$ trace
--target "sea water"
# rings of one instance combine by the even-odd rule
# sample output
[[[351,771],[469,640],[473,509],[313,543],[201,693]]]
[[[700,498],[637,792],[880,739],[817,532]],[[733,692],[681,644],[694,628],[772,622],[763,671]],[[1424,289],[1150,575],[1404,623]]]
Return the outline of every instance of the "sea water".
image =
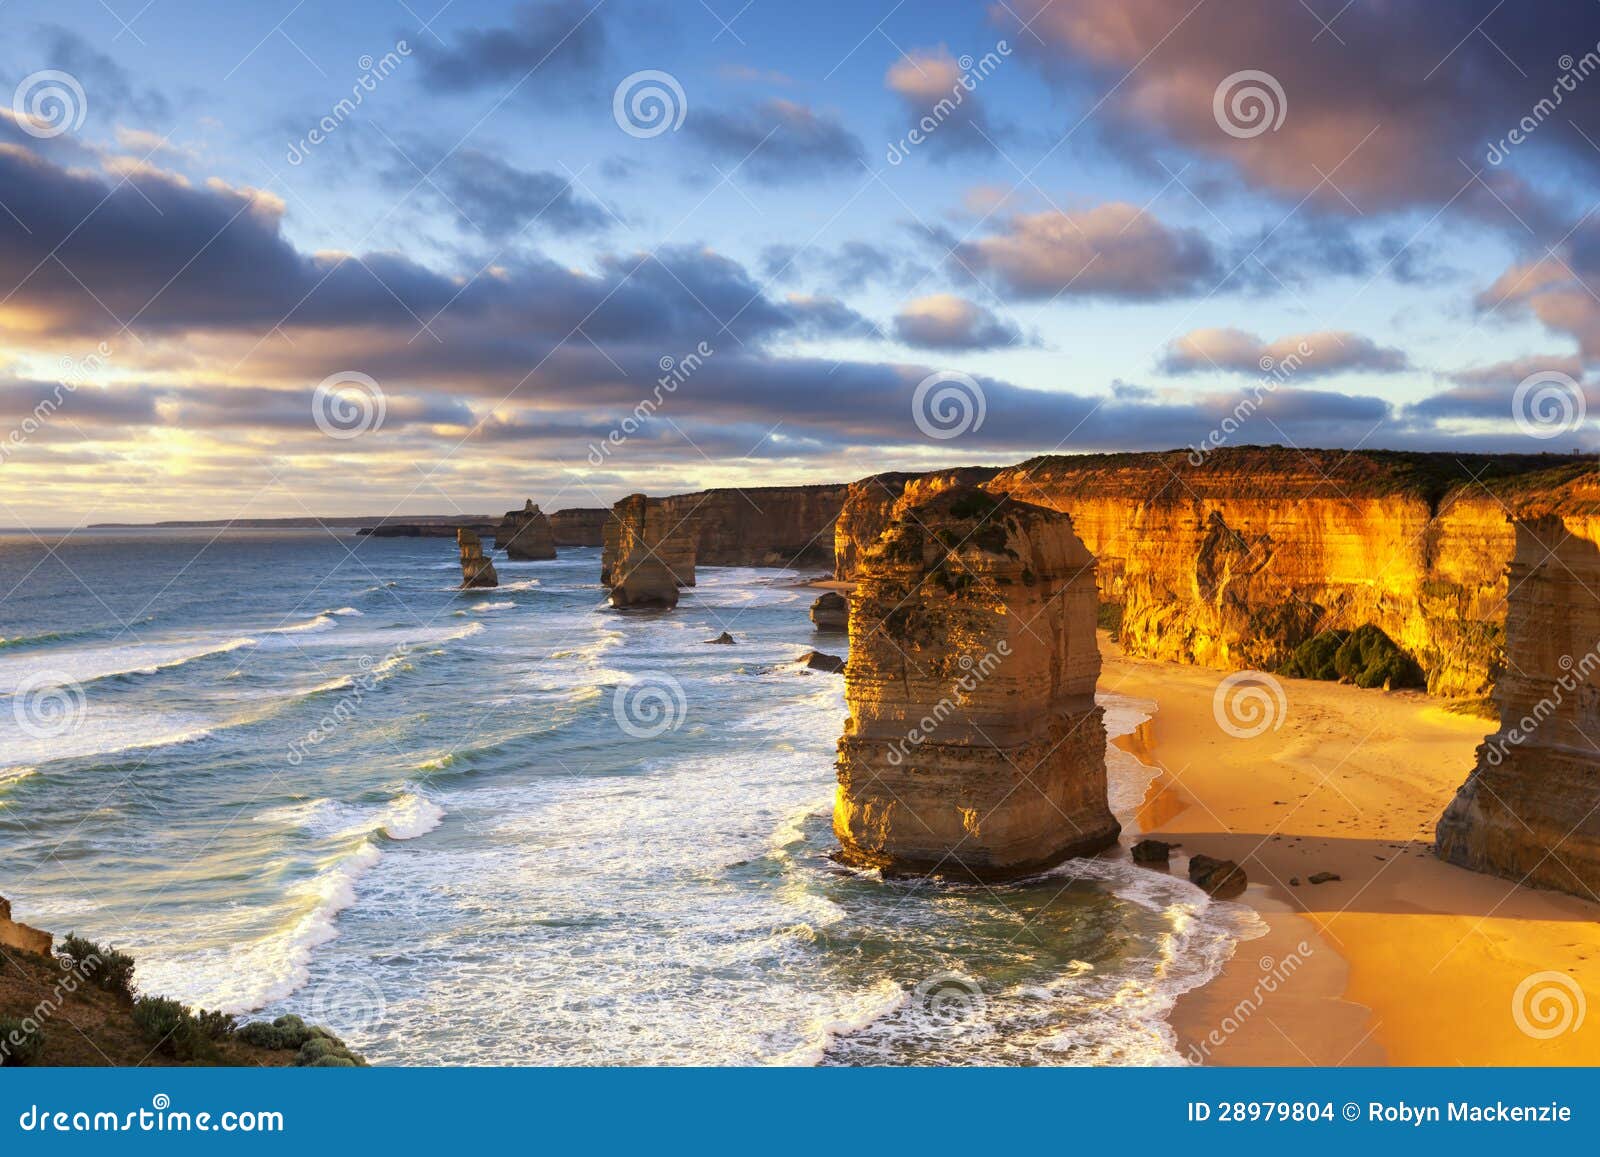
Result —
[[[141,990],[250,1016],[296,1011],[332,1027],[376,1064],[1181,1064],[1167,1020],[1175,997],[1211,978],[1255,925],[1247,908],[1211,901],[1185,881],[1111,857],[1074,861],[1031,881],[995,887],[886,880],[832,862],[833,758],[845,711],[841,677],[802,670],[794,660],[811,647],[844,654],[843,636],[815,634],[806,614],[815,594],[790,571],[704,567],[674,612],[621,614],[605,607],[597,549],[568,549],[554,562],[497,562],[499,589],[462,593],[452,540],[359,538],[348,532],[149,530],[0,535],[0,888],[22,920],[63,933],[74,931],[133,953]],[[1128,825],[1152,772],[1115,746],[1108,749],[1113,806]],[[1155,706],[1102,695],[1112,733],[1129,733]],[[707,644],[726,630],[736,646]]]

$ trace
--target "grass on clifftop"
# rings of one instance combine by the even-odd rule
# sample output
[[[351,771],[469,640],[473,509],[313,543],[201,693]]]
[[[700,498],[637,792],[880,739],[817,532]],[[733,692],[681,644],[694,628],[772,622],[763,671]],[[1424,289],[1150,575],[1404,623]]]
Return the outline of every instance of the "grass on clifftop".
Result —
[[[76,936],[67,936],[52,958],[11,950],[0,953],[0,1067],[45,1066],[149,1066],[186,1065],[353,1067],[366,1062],[325,1029],[309,1026],[296,1016],[239,1025],[234,1017],[220,1012],[195,1010],[173,999],[136,994],[133,958]]]

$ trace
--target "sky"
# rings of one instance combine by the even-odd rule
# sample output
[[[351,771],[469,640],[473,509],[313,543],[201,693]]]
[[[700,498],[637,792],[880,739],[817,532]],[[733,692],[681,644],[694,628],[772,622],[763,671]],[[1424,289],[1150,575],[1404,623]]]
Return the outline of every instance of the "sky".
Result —
[[[63,527],[107,520],[502,511],[530,497],[548,509],[604,505],[627,493],[849,480],[882,470],[1015,462],[1039,453],[1184,448],[1201,464],[1216,445],[1573,453],[1600,449],[1589,414],[1600,402],[1600,5],[1562,0],[974,0],[677,0],[184,2],[180,0],[12,0],[0,8],[0,525]]]

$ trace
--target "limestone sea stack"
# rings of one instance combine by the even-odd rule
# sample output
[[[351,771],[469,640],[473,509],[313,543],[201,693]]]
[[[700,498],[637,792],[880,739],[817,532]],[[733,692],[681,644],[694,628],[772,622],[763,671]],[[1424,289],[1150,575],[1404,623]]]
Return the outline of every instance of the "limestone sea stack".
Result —
[[[457,531],[457,539],[460,555],[463,588],[492,588],[498,586],[498,577],[491,561],[484,556],[479,535],[473,530],[462,528]]]
[[[696,526],[692,517],[667,509],[660,500],[636,494],[616,502],[604,530],[601,582],[609,588],[611,605],[617,608],[669,608],[677,604],[679,586],[694,586]]]
[[[850,612],[851,652],[845,674],[849,716],[839,750],[834,826],[844,862],[894,873],[988,880],[1021,876],[1112,844],[1120,831],[1106,801],[1105,728],[1093,695],[1101,664],[1096,641],[1095,561],[1062,513],[959,485],[901,513],[861,557]]]
[[[510,560],[551,560],[557,557],[551,522],[530,498],[521,510],[508,511],[501,523],[497,536],[497,544],[503,544]]]
[[[819,597],[814,603],[810,612],[810,618],[818,631],[846,631],[848,627],[849,604],[847,599],[840,593],[830,591]]]
[[[1475,767],[1438,824],[1436,850],[1441,858],[1462,866],[1590,898],[1600,889],[1600,724],[1600,484],[1590,476],[1511,504],[1516,544],[1510,568],[1506,616],[1505,665],[1493,691],[1500,718],[1499,729],[1478,748]]]

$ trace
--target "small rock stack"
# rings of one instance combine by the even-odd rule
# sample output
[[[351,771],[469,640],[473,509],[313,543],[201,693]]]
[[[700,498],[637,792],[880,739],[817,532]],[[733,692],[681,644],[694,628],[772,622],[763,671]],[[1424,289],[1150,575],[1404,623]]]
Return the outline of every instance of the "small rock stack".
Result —
[[[956,487],[896,517],[860,561],[852,610],[855,633],[846,673],[846,698],[851,714],[840,742],[834,826],[845,862],[888,872],[986,880],[1024,875],[1113,844],[1121,830],[1106,801],[1105,728],[1093,695],[1100,668],[1096,637],[1095,561],[1063,514],[970,487]]]
[[[492,588],[498,586],[498,577],[491,561],[484,556],[479,535],[473,530],[462,528],[457,531],[457,539],[460,555],[463,588]]]
[[[508,511],[501,522],[496,544],[503,544],[508,558],[515,560],[552,560],[557,556],[551,523],[545,514],[529,499],[521,510]]]

